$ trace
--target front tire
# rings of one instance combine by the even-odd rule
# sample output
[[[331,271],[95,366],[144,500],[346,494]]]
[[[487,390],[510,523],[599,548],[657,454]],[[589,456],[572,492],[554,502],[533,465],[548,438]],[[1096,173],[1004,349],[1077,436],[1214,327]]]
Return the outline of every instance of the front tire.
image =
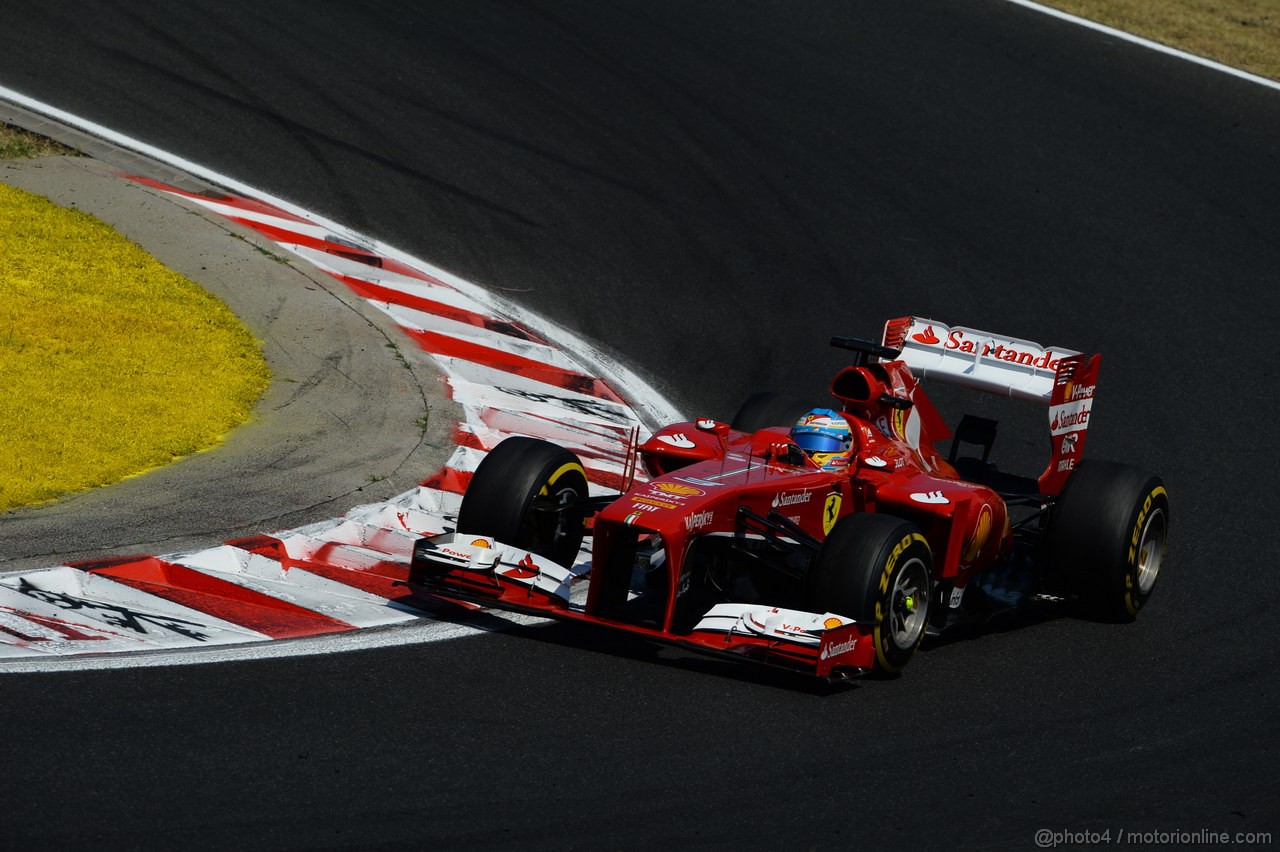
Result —
[[[579,459],[571,452],[549,442],[525,437],[511,437],[498,444],[481,462],[474,473],[464,495],[458,516],[457,532],[491,536],[500,541],[549,558],[566,567],[572,566],[577,557],[585,532],[581,502],[589,494],[586,473]]]
[[[1070,476],[1053,509],[1044,542],[1044,558],[1052,575],[1078,591],[1096,614],[1108,620],[1132,621],[1150,598],[1164,560],[1169,517],[1169,498],[1161,478],[1125,464],[1090,460],[1081,463]]]
[[[838,521],[815,559],[806,581],[805,594],[809,607],[818,612],[829,611],[852,618],[863,624],[875,624],[873,633],[876,649],[876,670],[883,674],[897,674],[908,663],[924,637],[932,601],[932,553],[926,540],[914,524],[892,516],[873,514],[852,514]]]

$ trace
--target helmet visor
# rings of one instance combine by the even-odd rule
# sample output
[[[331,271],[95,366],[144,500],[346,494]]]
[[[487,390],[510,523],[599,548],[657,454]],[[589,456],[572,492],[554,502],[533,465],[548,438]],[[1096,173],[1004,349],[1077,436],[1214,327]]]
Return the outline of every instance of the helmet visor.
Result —
[[[842,452],[846,447],[846,442],[840,438],[827,435],[810,433],[808,434],[800,434],[793,436],[794,442],[806,452],[818,453]]]

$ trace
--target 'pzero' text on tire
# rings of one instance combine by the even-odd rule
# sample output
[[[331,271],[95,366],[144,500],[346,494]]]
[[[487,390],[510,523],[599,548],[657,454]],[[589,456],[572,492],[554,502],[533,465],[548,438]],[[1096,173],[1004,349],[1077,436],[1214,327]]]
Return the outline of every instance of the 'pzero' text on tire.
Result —
[[[1045,558],[1054,575],[1075,588],[1098,615],[1111,620],[1133,620],[1151,596],[1164,560],[1169,516],[1169,497],[1161,478],[1128,465],[1086,459],[1073,471],[1053,508],[1043,544]]]
[[[931,602],[932,555],[927,541],[914,524],[895,517],[870,513],[849,515],[836,524],[814,560],[806,582],[806,598],[810,607],[817,612],[829,611],[875,626],[876,669],[883,673],[897,673],[907,664],[922,640],[928,621]]]
[[[526,437],[511,437],[498,444],[481,462],[467,487],[458,515],[457,532],[491,536],[501,542],[545,556],[562,565],[571,566],[576,559],[584,534],[583,513],[579,504],[589,493],[585,470],[577,457],[567,450],[545,441]]]

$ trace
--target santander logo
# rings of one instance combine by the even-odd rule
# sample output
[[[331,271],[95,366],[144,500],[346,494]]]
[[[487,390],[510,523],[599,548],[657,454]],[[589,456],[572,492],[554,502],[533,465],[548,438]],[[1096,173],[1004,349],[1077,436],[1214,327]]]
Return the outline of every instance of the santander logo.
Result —
[[[517,579],[529,579],[539,574],[539,570],[531,555],[527,553],[514,567],[500,573],[504,575]]]
[[[932,345],[940,342],[931,324],[922,332],[918,333],[912,335],[912,339],[920,343],[927,345]]]
[[[979,339],[966,336],[966,330],[960,328],[944,329],[946,336],[944,341],[931,323],[921,331],[910,335],[911,339],[920,344],[931,346],[941,345],[943,349],[965,354],[970,354],[1050,371],[1056,371],[1063,356],[1050,350],[1044,350],[1035,344],[1019,346],[1012,342],[999,342],[989,336]]]
[[[807,490],[802,492],[788,494],[782,493],[776,494],[771,504],[774,509],[784,506],[802,504],[810,502],[813,492]]]
[[[1050,350],[1037,350],[1019,349],[1015,346],[998,343],[994,341],[976,341],[965,339],[962,329],[953,329],[949,334],[944,345],[945,349],[958,351],[962,353],[978,353],[982,356],[1047,370],[1057,370],[1062,356],[1057,356]]]
[[[1074,431],[1087,429],[1089,425],[1089,418],[1091,413],[1092,397],[1086,397],[1073,402],[1064,403],[1050,408],[1050,433],[1054,436]]]
[[[819,656],[821,660],[825,661],[834,657],[853,651],[857,647],[858,637],[854,637],[846,641],[827,644],[822,647]]]

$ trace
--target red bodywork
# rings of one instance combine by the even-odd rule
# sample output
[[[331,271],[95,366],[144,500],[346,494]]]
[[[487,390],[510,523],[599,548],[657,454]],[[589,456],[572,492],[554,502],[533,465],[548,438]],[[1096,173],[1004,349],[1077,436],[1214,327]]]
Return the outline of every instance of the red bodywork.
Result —
[[[855,438],[847,469],[822,471],[800,451],[788,451],[789,437],[784,429],[766,429],[749,436],[717,423],[707,430],[694,423],[664,427],[639,448],[648,469],[657,478],[634,488],[596,517],[594,559],[607,552],[610,530],[623,524],[658,533],[669,543],[668,553],[683,553],[690,536],[732,532],[739,505],[765,516],[774,507],[821,541],[840,517],[853,512],[882,512],[913,521],[927,537],[935,559],[934,568],[937,579],[956,579],[961,586],[969,573],[989,567],[1005,551],[1009,534],[1005,502],[990,488],[961,480],[934,445],[951,437],[949,430],[904,364],[893,362],[843,370],[832,383],[832,394],[840,401]],[[910,409],[895,407],[881,400],[884,396],[912,401]],[[663,438],[680,435],[694,447],[677,447]]]
[[[634,450],[650,478],[634,485],[588,520],[593,537],[591,565],[568,570],[563,577],[532,554],[513,549],[488,571],[460,567],[468,552],[462,537],[442,536],[415,554],[415,580],[433,591],[495,606],[604,625],[705,651],[726,652],[823,676],[854,674],[874,667],[873,624],[858,623],[841,613],[816,613],[750,604],[727,604],[691,614],[681,610],[696,555],[706,541],[763,537],[758,530],[744,532],[741,515],[768,516],[774,509],[818,547],[840,518],[855,512],[883,512],[915,523],[926,538],[933,555],[933,582],[962,590],[971,575],[991,568],[1010,551],[1012,535],[1006,502],[992,488],[962,479],[936,448],[952,434],[903,360],[845,368],[832,380],[831,391],[853,431],[854,445],[842,467],[824,470],[791,443],[787,429],[771,428],[748,434],[708,419],[663,427]],[[1080,391],[1083,376],[1091,396],[1099,359],[1074,355],[1057,364],[1049,410],[1061,412]],[[1057,493],[1083,447],[1084,430],[1077,425],[1067,447],[1064,429],[1051,423],[1052,459],[1038,482],[1042,494]],[[637,605],[636,568],[656,552],[664,556],[653,574],[660,604]],[[441,574],[438,542],[451,541],[453,568]],[[567,589],[579,579],[590,580],[585,601],[571,602]],[[435,560],[435,572],[419,571],[419,562]],[[501,548],[500,542],[476,542],[483,547]]]

